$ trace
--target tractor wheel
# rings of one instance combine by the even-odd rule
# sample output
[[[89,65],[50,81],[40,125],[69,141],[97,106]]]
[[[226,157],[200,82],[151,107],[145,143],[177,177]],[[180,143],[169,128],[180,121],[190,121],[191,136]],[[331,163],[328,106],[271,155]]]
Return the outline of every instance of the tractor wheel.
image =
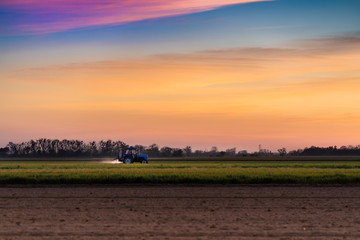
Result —
[[[125,164],[129,164],[133,162],[132,161],[130,158],[126,158],[124,161]]]
[[[147,164],[148,162],[148,161],[144,159],[144,160],[141,161],[142,164]]]

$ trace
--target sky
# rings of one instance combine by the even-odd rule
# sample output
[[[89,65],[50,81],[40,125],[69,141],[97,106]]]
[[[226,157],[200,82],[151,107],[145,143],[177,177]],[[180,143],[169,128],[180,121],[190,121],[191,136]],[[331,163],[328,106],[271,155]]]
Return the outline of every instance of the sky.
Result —
[[[38,138],[94,140],[110,139],[123,141],[131,145],[140,144],[147,146],[156,142],[160,146],[183,147],[189,145],[196,149],[209,150],[213,145],[223,150],[235,147],[239,150],[256,151],[259,145],[274,152],[279,148],[295,149],[313,146],[343,146],[360,144],[360,0],[276,0],[270,1],[248,0],[81,0],[1,0],[0,5],[0,147],[10,142],[20,142]]]

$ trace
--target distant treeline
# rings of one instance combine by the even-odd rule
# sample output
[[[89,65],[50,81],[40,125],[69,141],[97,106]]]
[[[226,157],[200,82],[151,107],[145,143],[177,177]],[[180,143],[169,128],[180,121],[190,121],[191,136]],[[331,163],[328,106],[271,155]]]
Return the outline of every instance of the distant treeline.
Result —
[[[78,140],[70,140],[46,139],[44,138],[36,140],[31,140],[26,142],[18,143],[9,142],[5,148],[0,148],[0,156],[5,157],[115,157],[117,156],[120,149],[124,150],[128,145],[121,141],[106,140],[86,142]],[[172,157],[195,156],[214,156],[219,153],[216,147],[213,147],[211,151],[195,151],[193,152],[190,146],[188,146],[182,149],[178,148],[164,147],[160,148],[156,143],[149,146],[135,145],[134,147],[138,148],[142,154],[146,154],[152,157]],[[236,152],[236,148],[227,150],[228,156],[235,156]]]
[[[121,141],[104,140],[87,142],[76,140],[69,140],[47,139],[44,138],[36,140],[31,140],[26,142],[18,143],[9,142],[5,148],[0,148],[0,156],[3,157],[112,157],[116,157],[120,149],[124,150],[128,145]],[[197,150],[192,150],[191,145],[184,148],[159,147],[156,143],[149,146],[137,145],[133,146],[138,148],[142,154],[146,154],[150,157],[214,157],[237,156],[241,157],[252,156],[323,156],[360,156],[360,145],[356,146],[343,146],[339,148],[330,146],[326,148],[312,146],[312,147],[303,149],[295,150],[287,152],[285,148],[280,149],[275,153],[265,149],[261,149],[257,152],[249,153],[245,150],[240,151],[236,151],[236,148],[231,148],[224,151],[218,151],[217,147],[212,147],[209,151]]]
[[[337,146],[321,147],[311,146],[313,147],[291,151],[286,155],[293,156],[360,156],[360,145],[356,146],[350,146],[352,145],[348,146],[341,146],[339,149]]]

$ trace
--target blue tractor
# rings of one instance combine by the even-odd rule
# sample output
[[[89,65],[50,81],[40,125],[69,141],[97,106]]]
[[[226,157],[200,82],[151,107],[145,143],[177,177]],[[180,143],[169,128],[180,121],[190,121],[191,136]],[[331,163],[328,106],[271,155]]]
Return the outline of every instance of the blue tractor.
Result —
[[[136,162],[139,162],[143,164],[147,164],[148,162],[148,156],[139,154],[139,150],[137,148],[133,147],[129,147],[125,149],[125,153],[123,155],[122,150],[119,151],[118,160],[124,162],[122,163],[128,164]]]

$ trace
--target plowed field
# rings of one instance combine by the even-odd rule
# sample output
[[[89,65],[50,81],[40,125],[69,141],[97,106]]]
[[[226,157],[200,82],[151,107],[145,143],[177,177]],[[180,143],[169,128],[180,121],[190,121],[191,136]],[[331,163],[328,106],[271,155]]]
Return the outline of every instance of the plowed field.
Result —
[[[187,185],[58,185],[37,186],[3,185],[0,189],[0,239],[142,239],[302,239],[360,239],[360,186],[356,185],[210,185],[191,186]]]

